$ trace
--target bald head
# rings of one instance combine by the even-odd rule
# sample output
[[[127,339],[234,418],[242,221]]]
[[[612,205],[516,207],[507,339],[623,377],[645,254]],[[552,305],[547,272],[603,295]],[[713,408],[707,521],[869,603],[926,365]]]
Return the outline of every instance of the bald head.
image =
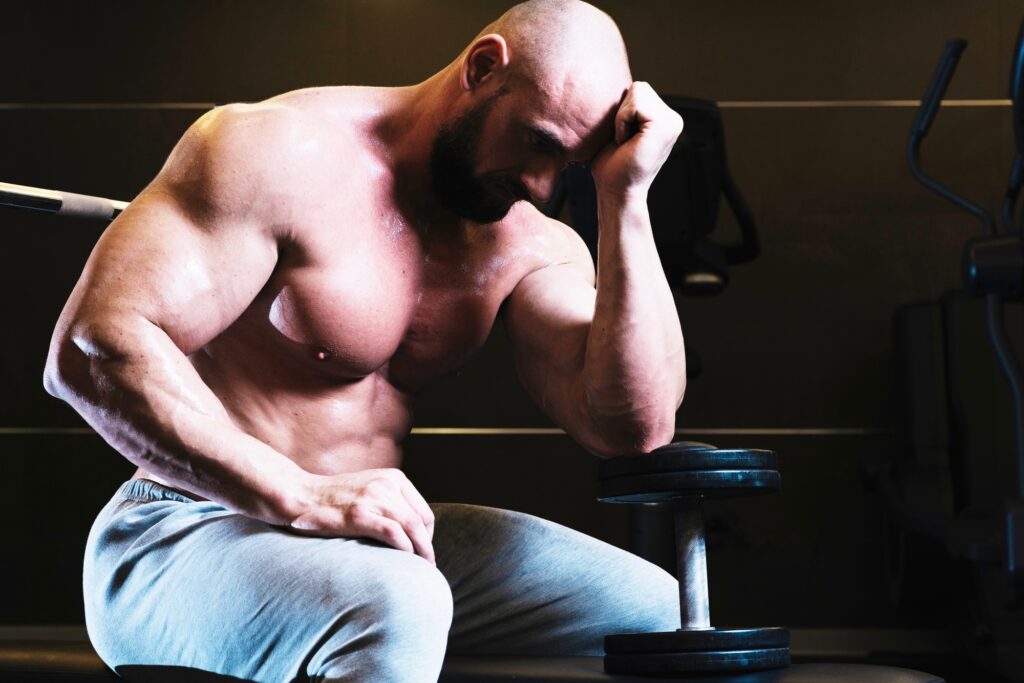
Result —
[[[480,88],[481,95],[488,96],[519,92],[519,105],[540,111],[559,112],[567,121],[577,139],[610,137],[612,118],[632,80],[624,41],[614,21],[606,13],[581,0],[528,0],[514,6],[482,30],[466,48],[456,63],[462,75],[462,87],[468,91],[487,82],[486,74],[495,77],[490,88]]]
[[[531,0],[516,5],[485,28],[447,69],[438,75],[441,122],[431,150],[431,175],[435,196],[453,212],[483,224],[501,219],[516,201],[530,199],[540,203],[549,197],[559,174],[569,162],[590,161],[612,140],[614,118],[632,82],[625,47],[617,27],[608,15],[581,0]]]
[[[514,6],[480,32],[475,40],[490,34],[502,35],[508,46],[510,59],[509,70],[512,78],[521,78],[545,90],[562,88],[569,77],[579,80],[602,80],[615,87],[625,87],[632,81],[624,42],[616,24],[606,13],[581,0],[529,0]]]

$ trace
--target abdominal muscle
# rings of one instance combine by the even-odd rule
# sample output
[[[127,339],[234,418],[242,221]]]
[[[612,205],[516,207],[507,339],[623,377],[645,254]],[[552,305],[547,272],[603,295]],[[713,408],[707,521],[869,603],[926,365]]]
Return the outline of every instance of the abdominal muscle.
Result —
[[[296,354],[294,349],[259,349],[226,334],[191,357],[192,363],[206,384],[221,401],[234,427],[264,442],[312,474],[331,475],[380,468],[399,468],[402,463],[402,443],[411,429],[413,413],[412,395],[395,388],[387,378],[388,364],[362,377],[338,377],[328,361],[320,369],[308,359],[317,357],[315,352]],[[201,497],[162,479],[158,474],[139,468],[132,478],[145,478],[179,490],[195,500]]]

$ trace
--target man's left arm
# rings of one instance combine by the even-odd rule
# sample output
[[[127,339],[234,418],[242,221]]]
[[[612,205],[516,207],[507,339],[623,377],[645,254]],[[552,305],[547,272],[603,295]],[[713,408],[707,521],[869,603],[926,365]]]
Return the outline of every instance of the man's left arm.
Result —
[[[565,258],[525,276],[509,298],[505,321],[516,348],[517,368],[525,386],[544,411],[589,451],[604,456],[646,452],[673,440],[675,414],[685,391],[685,352],[677,311],[655,246],[647,206],[647,191],[682,129],[682,120],[644,83],[634,83],[623,100],[615,121],[615,139],[596,158],[592,168],[597,188],[600,239],[595,293],[589,255],[578,238],[567,248]]]

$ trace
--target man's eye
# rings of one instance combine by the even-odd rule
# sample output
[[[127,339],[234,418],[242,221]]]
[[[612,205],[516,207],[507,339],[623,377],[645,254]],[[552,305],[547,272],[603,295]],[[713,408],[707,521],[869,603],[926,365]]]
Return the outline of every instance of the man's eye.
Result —
[[[537,151],[546,154],[555,154],[556,149],[547,137],[531,131],[528,136],[528,144]]]

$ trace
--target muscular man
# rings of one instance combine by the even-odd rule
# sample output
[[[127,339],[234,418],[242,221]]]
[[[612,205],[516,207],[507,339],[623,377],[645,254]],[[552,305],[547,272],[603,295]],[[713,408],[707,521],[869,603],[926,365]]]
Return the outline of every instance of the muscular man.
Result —
[[[435,681],[445,652],[599,654],[605,633],[678,628],[676,584],[668,574],[621,550],[533,516],[481,507],[427,504],[399,469],[416,395],[428,382],[456,368],[481,346],[501,310],[515,347],[519,375],[536,402],[581,445],[600,456],[645,452],[671,441],[685,378],[682,334],[649,226],[645,194],[683,125],[647,84],[632,81],[621,36],[609,17],[579,0],[533,0],[510,10],[486,29],[447,67],[419,85],[396,88],[327,87],[292,92],[258,104],[223,106],[191,126],[157,177],[101,237],[55,329],[45,377],[47,390],[74,406],[105,439],[140,469],[101,512],[88,542],[84,584],[89,633],[103,660],[127,677],[143,675],[147,666],[174,666],[256,680]],[[587,250],[575,233],[522,200],[543,201],[567,163],[590,163],[598,187],[600,236],[597,276]]]

